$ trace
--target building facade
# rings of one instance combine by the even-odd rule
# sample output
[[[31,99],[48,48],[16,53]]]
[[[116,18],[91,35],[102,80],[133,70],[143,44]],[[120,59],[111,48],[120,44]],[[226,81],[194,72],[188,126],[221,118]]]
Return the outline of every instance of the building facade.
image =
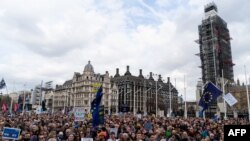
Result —
[[[123,112],[124,107],[127,107],[127,110],[130,112],[136,113],[140,112],[153,113],[155,114],[157,110],[157,115],[167,115],[168,112],[169,114],[170,104],[170,92],[171,94],[171,105],[172,113],[176,113],[178,109],[178,92],[174,86],[170,83],[170,77],[166,83],[162,81],[161,75],[158,76],[158,80],[154,80],[152,72],[150,73],[149,78],[145,78],[142,73],[142,70],[139,71],[139,75],[138,76],[134,76],[130,73],[129,68],[129,66],[127,66],[127,70],[124,75],[120,75],[119,73],[119,69],[117,68],[115,76],[111,79],[111,83],[116,85],[118,88],[118,97],[119,103],[118,101],[119,112]],[[156,110],[156,105],[157,105],[157,109]]]
[[[236,84],[232,85],[228,85],[226,88],[228,91],[229,92],[238,100],[238,103],[237,103],[231,107],[227,104],[227,115],[230,117],[234,117],[234,113],[238,113],[236,114],[240,117],[248,117],[248,113],[247,96],[246,85],[244,83],[242,84],[241,85],[239,79]],[[248,84],[248,90],[250,90],[250,86]]]
[[[53,100],[55,110],[69,110],[73,108],[74,107],[82,107],[87,111],[89,112],[91,108],[91,103],[92,101],[95,97],[97,90],[100,85],[102,85],[103,89],[103,95],[101,104],[104,105],[105,111],[111,112],[112,108],[114,113],[116,108],[117,110],[117,96],[116,86],[112,84],[111,86],[109,73],[106,70],[106,73],[101,75],[100,73],[96,74],[93,67],[89,61],[87,65],[86,65],[82,74],[78,73],[80,72],[75,72],[72,78],[73,79],[68,80],[62,85],[56,85],[56,88],[54,94],[54,102]]]

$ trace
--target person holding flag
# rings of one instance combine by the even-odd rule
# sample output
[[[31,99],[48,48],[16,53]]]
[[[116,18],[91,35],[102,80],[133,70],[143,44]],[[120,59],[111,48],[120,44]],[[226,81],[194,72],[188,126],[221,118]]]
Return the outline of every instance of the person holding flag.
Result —
[[[203,112],[207,109],[208,109],[211,104],[215,101],[216,101],[218,97],[222,94],[222,91],[216,86],[211,82],[209,82],[205,84],[203,94],[200,99],[199,104],[200,107],[201,105],[202,109],[200,112],[200,117],[203,117]]]
[[[91,106],[92,118],[92,123],[93,127],[95,127],[99,125],[99,109],[101,101],[103,94],[103,92],[102,85],[101,85],[98,90],[96,94],[96,98],[91,102]]]

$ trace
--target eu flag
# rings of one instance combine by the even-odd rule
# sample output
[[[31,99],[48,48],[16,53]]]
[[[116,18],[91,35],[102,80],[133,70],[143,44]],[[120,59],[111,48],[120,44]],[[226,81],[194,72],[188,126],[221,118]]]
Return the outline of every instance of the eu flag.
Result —
[[[211,82],[208,82],[204,87],[203,95],[201,97],[199,102],[199,106],[201,106],[203,108],[201,112],[202,114],[207,108],[208,110],[208,108],[211,104],[212,103],[222,94],[222,91],[218,88]]]
[[[99,110],[100,104],[102,97],[103,93],[102,92],[102,87],[101,85],[97,92],[96,97],[91,103],[92,117],[92,121],[93,127],[98,126],[99,124]]]
[[[3,78],[2,79],[0,83],[0,89],[3,89],[6,85],[6,84]]]

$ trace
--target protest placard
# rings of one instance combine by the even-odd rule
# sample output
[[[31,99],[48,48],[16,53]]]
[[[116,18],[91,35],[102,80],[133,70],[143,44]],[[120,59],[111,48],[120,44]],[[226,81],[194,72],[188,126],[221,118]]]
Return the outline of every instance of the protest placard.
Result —
[[[20,135],[20,129],[16,128],[14,128],[4,127],[3,132],[2,138],[5,139],[18,140]]]
[[[83,107],[75,107],[74,110],[74,121],[84,121],[85,112]]]

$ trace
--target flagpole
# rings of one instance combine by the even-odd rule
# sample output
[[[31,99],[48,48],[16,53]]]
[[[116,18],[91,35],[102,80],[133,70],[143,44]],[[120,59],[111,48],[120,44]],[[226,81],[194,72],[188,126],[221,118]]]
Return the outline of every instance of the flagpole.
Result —
[[[203,118],[205,121],[206,117],[206,110],[204,110],[202,114],[203,114]],[[207,82],[202,86],[202,94],[204,91],[204,86],[205,86]]]
[[[12,116],[12,112],[13,102],[13,97],[12,95],[11,99],[10,112]],[[14,88],[15,82],[13,82],[13,96],[14,94]]]
[[[134,83],[134,90],[133,103],[133,108],[134,106],[133,110],[134,116],[136,114],[135,109],[136,109],[135,106],[136,105],[135,102],[136,104],[135,99],[135,81]]]
[[[222,68],[222,83],[223,87],[222,85],[223,91],[223,97],[226,97],[225,96],[225,87],[224,76],[224,72]],[[224,119],[227,119],[227,109],[225,101],[225,99],[223,98],[224,114]]]
[[[185,74],[184,77],[184,93],[185,101],[185,105],[184,118],[187,119],[187,105],[186,100],[187,102],[186,97],[186,91],[185,78]]]
[[[157,78],[156,80],[156,118],[158,115],[158,91],[157,88],[158,90],[157,85]]]
[[[169,116],[171,119],[171,112],[172,106],[171,108],[172,103],[171,98],[171,91],[170,78],[169,79]]]
[[[8,89],[6,83],[5,85],[6,90],[7,96],[8,94]],[[11,97],[11,99],[12,99],[12,98]],[[11,113],[12,113],[12,112],[11,111]]]
[[[24,96],[23,101],[22,113],[24,114],[24,110],[26,101],[25,88],[26,84],[24,84],[24,88],[23,92]]]
[[[246,71],[246,66],[244,65],[245,74],[246,88],[247,96],[248,110],[249,122],[250,120],[250,111],[249,98],[248,85]]]

